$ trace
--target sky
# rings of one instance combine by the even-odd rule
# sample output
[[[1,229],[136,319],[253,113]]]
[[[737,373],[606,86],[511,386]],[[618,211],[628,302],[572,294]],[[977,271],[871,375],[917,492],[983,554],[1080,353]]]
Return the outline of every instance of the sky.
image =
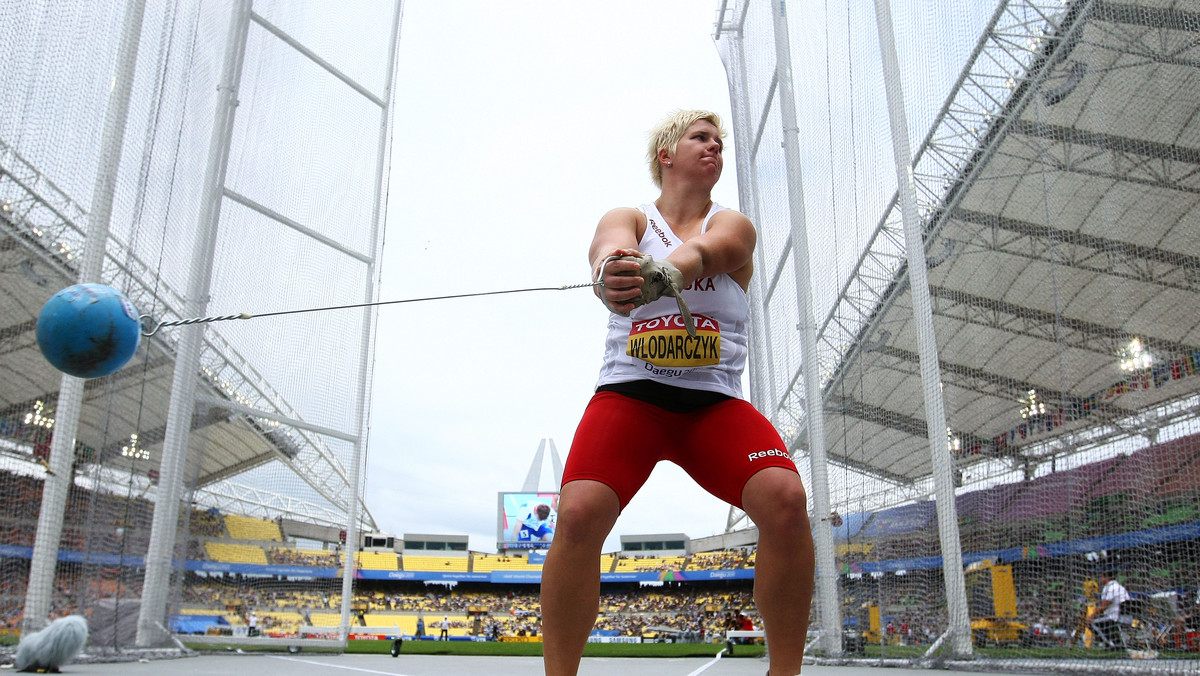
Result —
[[[715,110],[731,126],[725,73],[712,37],[717,3],[700,0],[631,0],[596,2],[406,1],[399,46],[392,162],[379,300],[558,286],[589,282],[587,251],[596,223],[608,209],[651,202],[659,195],[650,179],[645,156],[649,128],[676,108]],[[541,439],[552,439],[564,461],[599,371],[607,312],[588,289],[556,290],[386,306],[379,313],[365,503],[382,531],[396,534],[467,534],[472,551],[496,552],[497,492],[520,490]],[[618,551],[620,534],[682,533],[694,538],[722,533],[730,510],[671,463],[662,463],[620,517],[603,551]],[[727,139],[725,172],[713,193],[716,202],[738,208],[733,138]],[[548,452],[539,489],[553,488]]]

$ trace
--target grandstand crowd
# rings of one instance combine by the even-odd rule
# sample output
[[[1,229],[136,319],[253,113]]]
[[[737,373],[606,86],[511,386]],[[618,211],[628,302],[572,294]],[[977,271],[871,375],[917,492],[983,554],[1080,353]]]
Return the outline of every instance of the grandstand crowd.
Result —
[[[1095,576],[1089,558],[1053,549],[1077,541],[1115,542],[1134,533],[1150,544],[1115,547],[1109,552],[1121,565],[1123,582],[1136,596],[1176,590],[1182,599],[1195,599],[1200,576],[1200,454],[1200,435],[1192,435],[1069,469],[960,494],[956,498],[963,552],[983,552],[1013,567],[1019,620],[1027,625],[1071,632],[1087,606],[1086,582]],[[182,597],[172,609],[182,616],[219,618],[228,627],[254,622],[262,632],[291,636],[305,627],[332,627],[340,624],[341,582],[331,575],[342,567],[345,553],[339,543],[302,547],[277,521],[195,508],[181,519],[180,554],[195,561],[326,570],[326,575],[262,575],[191,571],[183,576]],[[877,608],[886,641],[915,644],[930,642],[947,623],[940,566],[920,563],[941,555],[935,502],[918,501],[891,508],[840,515],[833,529],[847,626],[864,626],[867,608]],[[750,580],[672,581],[671,572],[753,569],[755,549],[747,548],[641,556],[631,552],[605,553],[597,563],[603,573],[662,573],[662,584],[604,583],[597,633],[648,638],[682,634],[695,638],[718,636],[742,613],[757,627]],[[431,627],[446,619],[452,636],[533,636],[540,633],[537,585],[461,581],[452,587],[409,580],[357,580],[351,605],[356,628],[396,628],[410,635],[435,635]],[[69,552],[142,557],[147,547],[154,505],[143,497],[88,490],[76,484],[70,490],[60,549]],[[31,548],[36,534],[42,482],[37,478],[4,471],[0,477],[0,589],[0,626],[14,629],[20,625]],[[355,564],[360,570],[479,573],[540,570],[541,563],[523,553],[354,551]],[[140,569],[135,566],[61,562],[51,615],[85,611],[98,597],[140,597]],[[912,567],[879,569],[880,562],[913,561]]]

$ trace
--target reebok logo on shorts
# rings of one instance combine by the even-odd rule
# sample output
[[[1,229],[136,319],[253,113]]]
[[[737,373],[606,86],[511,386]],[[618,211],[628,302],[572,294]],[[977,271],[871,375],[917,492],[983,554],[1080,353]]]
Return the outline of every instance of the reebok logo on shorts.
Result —
[[[790,455],[785,451],[774,449],[770,449],[768,450],[760,451],[751,453],[747,456],[750,461],[753,461],[759,458],[771,457],[774,456],[790,458]]]

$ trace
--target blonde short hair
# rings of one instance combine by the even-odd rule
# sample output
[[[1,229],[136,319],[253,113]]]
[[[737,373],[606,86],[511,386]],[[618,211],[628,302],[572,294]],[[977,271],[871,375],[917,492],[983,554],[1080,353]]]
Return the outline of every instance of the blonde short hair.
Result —
[[[719,116],[715,112],[700,110],[679,110],[670,115],[651,130],[648,151],[648,157],[650,172],[655,185],[661,189],[662,185],[662,167],[658,160],[658,152],[665,147],[671,154],[675,153],[679,142],[689,127],[697,121],[705,120],[717,127],[720,139],[724,139],[726,133]]]

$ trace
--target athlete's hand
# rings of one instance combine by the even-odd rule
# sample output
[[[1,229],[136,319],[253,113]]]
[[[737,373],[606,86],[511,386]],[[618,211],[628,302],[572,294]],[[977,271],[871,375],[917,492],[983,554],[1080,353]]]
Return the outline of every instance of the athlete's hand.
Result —
[[[593,281],[600,283],[594,291],[610,311],[623,316],[628,316],[630,312],[641,304],[642,287],[644,280],[641,276],[641,253],[634,249],[615,249],[607,256],[599,260],[593,272]]]

